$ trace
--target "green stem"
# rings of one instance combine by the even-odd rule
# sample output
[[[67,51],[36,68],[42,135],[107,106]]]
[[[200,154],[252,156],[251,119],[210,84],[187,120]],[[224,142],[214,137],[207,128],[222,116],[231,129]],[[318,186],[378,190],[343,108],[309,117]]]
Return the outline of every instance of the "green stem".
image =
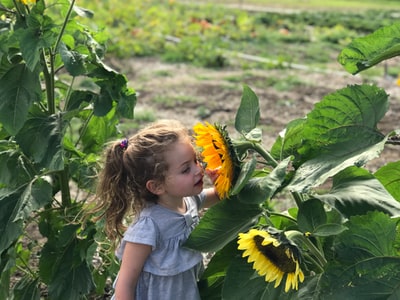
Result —
[[[62,199],[62,206],[65,208],[71,206],[71,198],[69,184],[69,169],[67,165],[65,165],[63,170],[58,173],[59,180],[60,184],[61,195]]]
[[[17,11],[19,16],[22,17],[24,16],[23,12],[21,11],[19,5],[16,0],[13,0],[14,6],[15,7]]]
[[[278,216],[286,218],[289,220],[295,222],[293,223],[297,223],[297,220],[287,215],[280,213],[278,213],[269,211],[267,212],[268,216]]]
[[[271,156],[269,152],[264,149],[259,143],[250,143],[252,149],[253,149],[263,157],[272,167],[276,167],[278,164],[276,160]]]
[[[86,120],[85,123],[82,128],[81,133],[78,138],[75,144],[75,146],[76,148],[82,138],[85,134],[87,130],[88,126],[89,123],[94,114],[93,109],[90,113],[90,114]]]
[[[54,64],[57,51],[58,47],[60,43],[71,14],[74,6],[75,0],[72,0],[70,4],[69,8],[56,42],[53,49],[50,49],[50,57],[49,66],[48,68],[44,53],[42,50],[42,59],[44,63],[44,74],[46,85],[48,106],[48,110],[50,114],[55,114],[55,95],[54,90],[55,86],[54,82],[55,72]],[[69,186],[69,169],[66,164],[63,171],[58,172],[58,177],[59,177],[61,193],[63,207],[67,207],[71,205],[71,198]]]
[[[61,39],[64,33],[66,26],[68,22],[74,6],[75,0],[72,0],[69,7],[68,11],[64,20],[64,22],[61,29],[54,47],[54,53],[56,53],[58,48],[58,46],[61,41]]]
[[[302,205],[303,200],[302,196],[297,192],[291,192],[291,194],[294,199],[296,203],[297,207],[300,207],[301,203]]]
[[[72,79],[67,91],[66,96],[64,108],[64,110],[65,112],[68,107],[71,94],[73,84],[74,84],[75,77],[72,77]]]
[[[304,244],[308,249],[309,250],[311,255],[316,258],[319,267],[323,269],[323,268],[327,263],[327,261],[324,256],[316,246],[301,232],[295,230],[291,230],[291,231],[284,232],[288,238],[294,240],[298,240]]]
[[[43,74],[46,88],[47,105],[47,109],[49,114],[54,114],[55,112],[55,108],[54,89],[54,75],[51,71],[51,66],[49,70],[48,64],[44,50],[41,50],[40,55],[43,68]],[[51,61],[50,64],[51,65]]]

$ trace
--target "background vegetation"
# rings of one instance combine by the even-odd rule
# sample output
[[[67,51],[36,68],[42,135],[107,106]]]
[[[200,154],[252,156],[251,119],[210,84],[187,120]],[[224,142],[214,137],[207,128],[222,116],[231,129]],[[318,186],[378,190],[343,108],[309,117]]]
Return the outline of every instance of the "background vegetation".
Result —
[[[88,223],[86,229],[81,226],[80,219],[82,208],[92,193],[102,147],[107,140],[122,136],[120,121],[131,118],[136,99],[133,90],[126,87],[127,78],[109,68],[102,60],[142,57],[158,57],[167,62],[182,62],[221,70],[228,67],[271,69],[297,65],[308,68],[337,69],[337,53],[355,38],[366,35],[381,27],[397,22],[400,6],[399,1],[375,1],[325,1],[323,11],[317,1],[309,1],[305,4],[294,1],[281,1],[280,8],[268,1],[246,1],[246,5],[253,4],[260,7],[245,7],[244,1],[211,3],[190,1],[135,1],[129,4],[114,0],[81,1],[77,4],[82,8],[71,13],[68,9],[70,1],[61,0],[47,7],[39,5],[33,10],[23,8],[20,2],[5,0],[0,3],[0,87],[2,100],[18,99],[16,91],[28,91],[30,97],[27,106],[1,107],[2,114],[0,161],[1,169],[0,218],[2,238],[0,245],[0,298],[35,299],[48,296],[54,299],[100,298],[109,296],[110,283],[115,277],[118,267],[111,252],[107,252],[109,245],[102,234],[101,223]],[[10,22],[11,9],[15,6],[32,18],[18,18],[15,23]],[[365,71],[373,75],[381,73],[382,68]],[[392,67],[390,75],[397,76],[398,69]],[[64,29],[63,46],[57,47]],[[243,54],[250,55],[253,59],[243,61]],[[167,99],[161,97],[154,100],[166,103]],[[52,66],[51,73],[46,73],[48,64]],[[297,13],[292,13],[291,8],[302,9]],[[65,17],[69,26],[62,27]],[[9,75],[26,74],[23,78]],[[180,101],[191,101],[181,96]]]

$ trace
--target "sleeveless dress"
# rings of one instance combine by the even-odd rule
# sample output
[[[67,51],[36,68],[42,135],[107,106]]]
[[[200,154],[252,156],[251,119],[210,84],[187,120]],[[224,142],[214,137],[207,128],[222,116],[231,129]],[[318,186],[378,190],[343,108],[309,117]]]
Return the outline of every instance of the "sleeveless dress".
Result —
[[[185,214],[181,214],[156,204],[145,208],[136,220],[129,227],[116,254],[121,261],[126,242],[130,242],[144,244],[152,246],[152,251],[145,263],[137,284],[135,295],[137,300],[199,300],[200,298],[197,283],[199,276],[203,269],[203,257],[200,252],[190,249],[182,247],[193,229],[199,222],[198,212],[202,205],[205,199],[205,193],[203,192],[196,196],[183,198],[186,204],[187,210]]]

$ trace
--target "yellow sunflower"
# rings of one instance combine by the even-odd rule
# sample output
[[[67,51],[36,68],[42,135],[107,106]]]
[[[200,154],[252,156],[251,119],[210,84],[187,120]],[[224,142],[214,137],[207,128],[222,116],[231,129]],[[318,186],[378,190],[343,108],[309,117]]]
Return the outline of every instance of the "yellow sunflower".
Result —
[[[31,4],[35,4],[36,2],[36,0],[20,0],[23,4],[27,5]]]
[[[300,256],[297,247],[293,244],[281,233],[271,235],[271,234],[263,230],[252,229],[247,233],[239,233],[238,248],[240,250],[245,250],[242,256],[244,257],[248,256],[247,260],[249,263],[253,262],[253,268],[257,271],[260,276],[265,276],[265,281],[270,282],[275,282],[275,288],[280,285],[285,275],[286,275],[285,293],[292,289],[298,290],[298,281],[303,282],[304,280],[304,275],[299,265],[299,260]]]
[[[224,127],[216,124],[212,125],[205,121],[205,124],[199,123],[193,127],[195,135],[196,145],[202,148],[201,154],[208,170],[218,170],[218,176],[214,184],[216,188],[218,195],[221,199],[227,198],[233,182],[236,176],[236,169],[239,165],[237,157],[227,132]]]

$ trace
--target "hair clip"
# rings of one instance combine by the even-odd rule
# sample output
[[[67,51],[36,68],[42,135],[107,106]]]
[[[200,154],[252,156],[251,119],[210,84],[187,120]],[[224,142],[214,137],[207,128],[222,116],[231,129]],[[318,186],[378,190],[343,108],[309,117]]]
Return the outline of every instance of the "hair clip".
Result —
[[[128,138],[127,140],[126,138],[122,140],[119,145],[122,150],[126,150],[128,146]]]

